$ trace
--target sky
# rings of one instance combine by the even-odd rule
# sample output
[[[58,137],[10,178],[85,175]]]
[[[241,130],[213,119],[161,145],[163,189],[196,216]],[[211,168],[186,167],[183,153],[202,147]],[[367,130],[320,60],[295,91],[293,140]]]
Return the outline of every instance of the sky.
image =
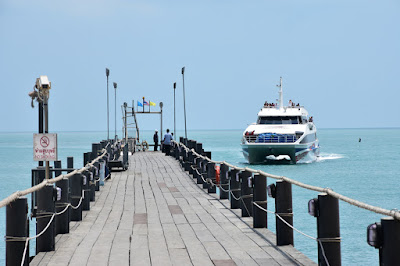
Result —
[[[0,132],[37,132],[37,104],[32,110],[28,95],[39,75],[47,75],[52,84],[49,102],[49,131],[107,131],[107,90],[105,68],[109,68],[110,130],[114,130],[115,93],[112,83],[117,82],[116,100],[117,104],[117,131],[122,129],[121,105],[126,102],[131,106],[133,100],[147,99],[158,104],[151,110],[159,110],[158,103],[164,102],[163,115],[164,128],[173,128],[174,116],[174,98],[173,83],[177,81],[176,98],[176,129],[184,129],[183,94],[181,68],[185,66],[185,85],[187,130],[245,129],[248,124],[256,121],[257,113],[265,101],[274,102],[278,97],[279,78],[283,77],[284,102],[291,100],[305,106],[318,128],[347,128],[400,127],[399,105],[400,97],[400,3],[394,0],[371,1],[367,0],[304,1],[292,0],[279,1],[263,0],[244,1],[234,0],[204,1],[182,0],[159,1],[155,0],[138,1],[130,0],[79,0],[59,1],[1,0],[0,5],[0,88],[2,95]],[[138,122],[140,129],[159,129],[159,116],[140,115]]]

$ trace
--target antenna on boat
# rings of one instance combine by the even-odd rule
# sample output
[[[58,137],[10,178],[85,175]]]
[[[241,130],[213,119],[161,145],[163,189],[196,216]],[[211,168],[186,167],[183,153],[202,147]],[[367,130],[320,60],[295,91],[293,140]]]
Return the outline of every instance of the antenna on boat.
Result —
[[[283,98],[282,83],[282,77],[280,77],[280,83],[279,85],[275,85],[280,88],[279,93],[279,99],[278,103],[279,109],[283,109]]]

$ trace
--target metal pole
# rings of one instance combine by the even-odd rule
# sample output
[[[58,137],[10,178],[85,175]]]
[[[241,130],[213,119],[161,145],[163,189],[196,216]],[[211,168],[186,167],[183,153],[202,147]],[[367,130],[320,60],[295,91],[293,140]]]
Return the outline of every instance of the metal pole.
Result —
[[[43,103],[41,102],[39,102],[38,109],[38,114],[39,118],[38,123],[38,132],[39,134],[43,133],[43,127],[44,129],[43,122]],[[38,166],[43,166],[43,161],[39,161],[38,164]]]
[[[187,134],[186,119],[186,114],[185,99],[185,90],[184,79],[184,75],[185,67],[183,67],[182,70],[183,86],[183,90],[184,106],[184,113],[185,129],[185,138],[187,138]]]
[[[114,82],[113,85],[114,83],[115,93],[115,140],[117,136],[116,131],[116,126],[117,122],[116,117],[116,97],[117,83]]]
[[[45,95],[44,98],[44,106],[45,124],[45,132],[47,135],[48,131],[48,95]],[[50,173],[49,169],[50,169],[49,161],[46,161],[46,163],[45,168],[46,166],[45,173],[46,179],[49,179],[50,177]]]
[[[109,140],[109,70],[110,69],[106,68],[107,85],[107,140]]]
[[[174,140],[176,140],[176,133],[177,135],[176,130],[176,114],[175,101],[176,103],[175,99],[176,83],[175,81],[174,86]]]

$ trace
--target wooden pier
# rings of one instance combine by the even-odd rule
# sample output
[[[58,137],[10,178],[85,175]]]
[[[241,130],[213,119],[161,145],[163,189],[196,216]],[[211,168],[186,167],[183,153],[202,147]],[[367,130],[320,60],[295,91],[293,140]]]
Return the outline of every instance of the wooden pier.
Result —
[[[83,212],[83,221],[70,223],[70,234],[57,234],[54,252],[39,252],[32,261],[30,265],[197,265],[315,265],[315,263],[291,246],[275,246],[275,234],[266,229],[252,229],[253,218],[240,218],[240,210],[230,210],[228,200],[219,200],[216,194],[207,194],[182,168],[177,160],[160,152],[137,152],[129,157],[129,167],[127,171],[115,172],[96,195],[96,201],[91,203],[90,211]]]

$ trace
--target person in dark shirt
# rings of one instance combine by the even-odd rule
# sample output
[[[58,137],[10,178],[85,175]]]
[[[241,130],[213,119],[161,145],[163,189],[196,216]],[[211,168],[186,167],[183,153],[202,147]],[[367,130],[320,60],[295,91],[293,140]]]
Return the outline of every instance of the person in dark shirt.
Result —
[[[158,143],[159,139],[158,136],[158,132],[156,129],[153,137],[154,145],[154,151],[157,151],[158,147]]]

